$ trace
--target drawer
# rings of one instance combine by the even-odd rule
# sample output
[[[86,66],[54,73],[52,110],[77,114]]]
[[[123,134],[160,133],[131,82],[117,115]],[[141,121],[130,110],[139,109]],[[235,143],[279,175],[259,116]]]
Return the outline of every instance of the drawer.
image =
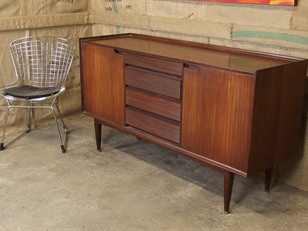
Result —
[[[181,117],[181,105],[179,101],[171,100],[164,97],[161,97],[155,94],[151,94],[146,92],[135,89],[136,88],[127,87],[126,90],[126,104],[155,114],[160,115],[164,117],[178,121],[180,121]]]
[[[125,58],[125,62],[126,64],[140,67],[166,73],[175,75],[182,76],[183,68],[183,63],[181,62],[177,62],[161,59],[151,57],[137,54],[126,53],[124,54]]]
[[[127,107],[126,110],[126,123],[127,125],[140,130],[156,136],[178,144],[180,141],[180,124],[162,118],[146,112],[129,107]]]
[[[170,97],[177,99],[181,99],[181,79],[176,77],[165,74],[160,73],[132,67],[127,66],[125,70],[125,85],[131,86],[162,95]]]

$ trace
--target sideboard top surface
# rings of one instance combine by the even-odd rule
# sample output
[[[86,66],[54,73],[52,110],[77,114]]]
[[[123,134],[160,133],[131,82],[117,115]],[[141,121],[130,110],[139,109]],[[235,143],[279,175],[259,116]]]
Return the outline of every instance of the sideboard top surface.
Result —
[[[99,45],[111,47],[115,49],[127,51],[143,53],[147,55],[152,55],[185,62],[189,64],[202,64],[253,74],[260,70],[266,69],[287,64],[289,63],[301,61],[302,59],[293,58],[289,57],[259,53],[236,49],[191,42],[185,42],[177,40],[156,37],[133,34],[121,34],[119,35],[113,35],[87,38],[83,38],[89,42]]]

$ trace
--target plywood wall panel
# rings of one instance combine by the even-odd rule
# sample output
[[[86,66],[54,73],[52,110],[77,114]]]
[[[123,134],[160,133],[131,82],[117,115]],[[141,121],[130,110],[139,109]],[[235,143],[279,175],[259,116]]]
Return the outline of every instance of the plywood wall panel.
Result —
[[[308,12],[308,1],[302,0],[303,1],[299,1],[299,5],[294,12],[292,19],[292,29],[299,30],[308,30],[308,16],[307,18]]]
[[[18,0],[14,1],[10,0],[1,0],[0,3],[0,7],[1,17],[6,17],[26,15],[27,13],[27,9],[25,6],[26,1]]]
[[[242,25],[254,27],[256,26],[281,29],[289,29],[292,16],[295,8],[288,7],[288,9],[280,7],[275,6],[253,5],[246,5],[242,6],[237,4],[224,4],[211,4],[204,8],[202,20],[207,21],[213,22],[230,23],[236,25]]]
[[[294,30],[292,29],[286,30],[261,27],[257,27],[251,28],[250,26],[240,25],[234,25],[232,33],[232,41],[243,41],[253,43],[257,43],[262,44],[261,48],[266,45],[270,46],[274,48],[276,47],[284,48],[291,47],[291,49],[280,49],[283,50],[308,50],[308,31],[300,30]],[[302,53],[301,57],[305,58],[308,54]],[[274,50],[271,52],[275,53]],[[280,52],[277,54],[281,54]]]
[[[203,4],[199,1],[161,1],[160,0],[159,5],[157,1],[147,1],[146,10],[146,14],[150,16],[160,17],[164,17],[168,16],[168,18],[179,19],[194,19],[201,20],[203,16],[205,5]]]
[[[88,12],[88,7],[89,1],[87,0],[26,0],[27,3],[28,1],[27,8],[28,8],[27,12],[31,12],[32,15],[53,14],[70,13]]]
[[[111,14],[120,14],[127,13],[133,15],[145,15],[147,10],[147,8],[148,0],[92,0],[91,3],[92,9],[92,13],[99,13],[103,14],[107,17]]]

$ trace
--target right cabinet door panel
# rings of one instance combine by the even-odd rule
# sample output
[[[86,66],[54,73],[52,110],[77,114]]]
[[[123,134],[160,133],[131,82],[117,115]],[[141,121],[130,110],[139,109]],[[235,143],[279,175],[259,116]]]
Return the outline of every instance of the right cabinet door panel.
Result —
[[[192,152],[223,164],[242,172],[246,172],[247,168],[250,145],[250,140],[255,77],[253,76],[212,67],[202,66],[196,66],[184,68],[183,91],[182,122],[182,139],[181,144],[183,148]]]

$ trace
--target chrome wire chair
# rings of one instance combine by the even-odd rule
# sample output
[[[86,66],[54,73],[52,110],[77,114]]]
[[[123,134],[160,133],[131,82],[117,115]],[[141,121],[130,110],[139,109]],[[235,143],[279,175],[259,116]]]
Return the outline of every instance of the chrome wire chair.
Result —
[[[52,109],[53,115],[58,131],[60,139],[62,152],[65,153],[65,145],[66,135],[68,131],[67,127],[64,122],[57,104],[59,95],[65,91],[65,85],[66,79],[71,67],[75,50],[75,46],[67,40],[62,38],[47,36],[32,36],[17,39],[11,42],[10,47],[10,52],[16,76],[16,82],[7,86],[2,87],[0,92],[4,97],[7,104],[7,108],[3,122],[3,130],[2,139],[0,145],[0,150],[6,149],[5,147],[14,142],[19,138],[27,133],[31,130],[31,125],[34,115],[33,110],[38,108],[43,109]],[[26,131],[14,139],[5,146],[4,143],[9,112],[11,108],[23,108],[28,109],[28,122]],[[65,137],[63,139],[59,128],[58,119],[62,122]]]

